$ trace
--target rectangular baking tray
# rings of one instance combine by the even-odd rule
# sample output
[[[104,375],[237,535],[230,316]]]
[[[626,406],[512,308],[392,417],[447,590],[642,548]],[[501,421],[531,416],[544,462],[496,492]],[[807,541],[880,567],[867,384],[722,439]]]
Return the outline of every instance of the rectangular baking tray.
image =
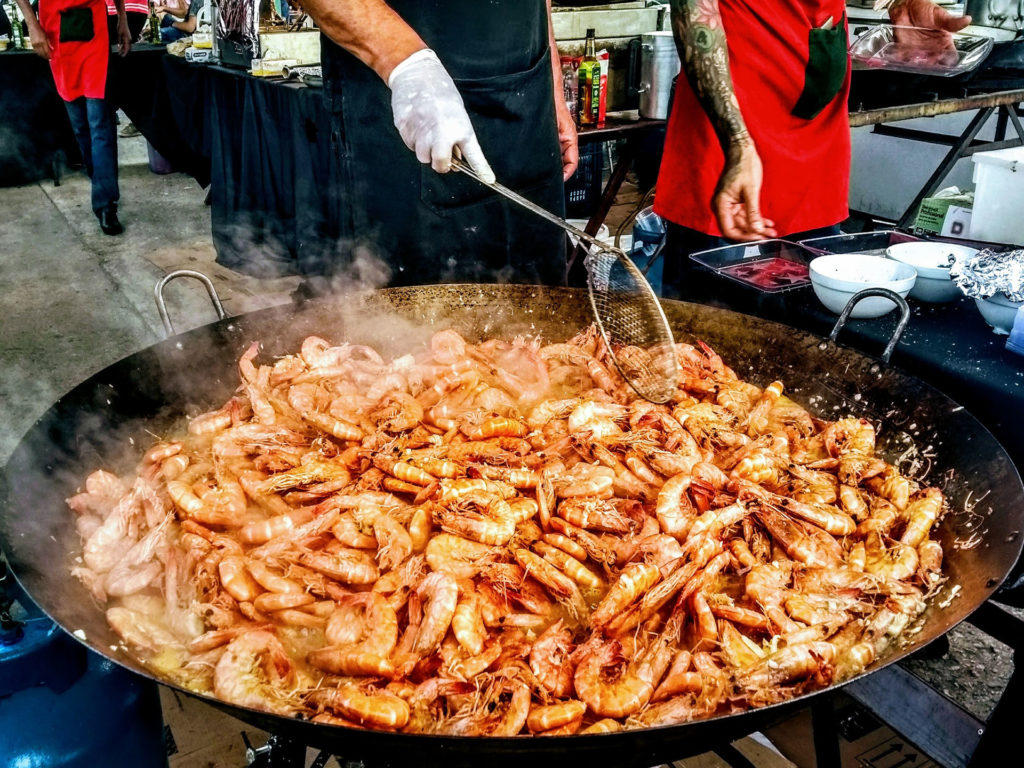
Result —
[[[849,48],[852,61],[860,68],[879,69],[932,76],[951,77],[972,71],[986,58],[993,46],[993,39],[986,37],[910,26],[876,25],[855,39]]]
[[[820,254],[797,243],[779,239],[773,239],[749,243],[737,244],[694,253],[689,256],[696,263],[725,278],[765,293],[780,293],[810,285],[808,266],[811,259]]]
[[[893,229],[868,232],[843,234],[816,238],[799,241],[802,246],[823,254],[845,254],[856,253],[869,255],[886,256],[886,249],[893,245],[906,242],[918,241],[922,239]]]

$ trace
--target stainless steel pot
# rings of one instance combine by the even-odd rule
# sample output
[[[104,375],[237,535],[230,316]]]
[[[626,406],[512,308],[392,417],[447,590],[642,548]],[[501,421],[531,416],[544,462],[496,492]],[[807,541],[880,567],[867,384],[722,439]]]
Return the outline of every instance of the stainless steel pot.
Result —
[[[639,113],[641,117],[652,119],[667,119],[668,115],[673,81],[680,71],[681,65],[673,34],[669,31],[647,33],[640,37],[640,82],[637,88],[639,95]]]
[[[966,0],[964,14],[971,16],[973,26],[984,27],[1005,30],[1011,32],[1019,32],[1024,30],[1024,0]]]

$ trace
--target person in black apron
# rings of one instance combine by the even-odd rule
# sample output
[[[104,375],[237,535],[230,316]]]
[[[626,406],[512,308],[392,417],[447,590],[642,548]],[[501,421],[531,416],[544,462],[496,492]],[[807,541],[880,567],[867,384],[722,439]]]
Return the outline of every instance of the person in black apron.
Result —
[[[558,284],[564,283],[566,242],[563,231],[503,200],[475,180],[449,171],[453,149],[484,176],[489,175],[551,211],[564,216],[564,174],[571,175],[576,163],[575,130],[563,101],[557,125],[548,1],[544,0],[388,0],[354,0],[341,12],[327,0],[308,0],[302,4],[323,32],[321,51],[326,104],[332,115],[335,144],[340,156],[342,189],[332,191],[343,224],[341,241],[330,272],[349,276],[359,265],[360,255],[368,252],[386,262],[391,286],[448,282],[504,282]]]

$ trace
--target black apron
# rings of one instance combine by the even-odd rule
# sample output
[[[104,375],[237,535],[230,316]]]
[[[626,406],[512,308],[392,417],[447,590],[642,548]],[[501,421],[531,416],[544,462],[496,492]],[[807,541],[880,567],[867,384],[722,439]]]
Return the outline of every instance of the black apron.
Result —
[[[321,41],[326,104],[333,117],[334,143],[342,164],[342,188],[338,197],[343,234],[331,270],[381,282],[379,275],[367,275],[361,253],[380,257],[390,268],[387,285],[409,285],[454,282],[503,282],[557,284],[564,282],[566,241],[562,231],[495,196],[476,181],[456,173],[437,174],[404,145],[393,123],[389,89],[371,69],[325,38]],[[564,191],[556,126],[546,0],[391,0],[388,4],[435,50],[460,92],[482,148],[498,180],[558,215],[564,215]]]

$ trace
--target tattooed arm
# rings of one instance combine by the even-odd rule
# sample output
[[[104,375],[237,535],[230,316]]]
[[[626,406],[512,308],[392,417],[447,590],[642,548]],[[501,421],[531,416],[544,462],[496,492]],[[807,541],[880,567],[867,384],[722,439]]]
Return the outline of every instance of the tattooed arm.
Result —
[[[726,39],[719,8],[718,0],[671,0],[672,25],[684,72],[711,123],[725,154],[725,166],[715,191],[712,206],[723,235],[732,240],[753,240],[776,236],[773,222],[762,217],[760,211],[760,196],[762,181],[762,165],[741,113],[732,85]]]

